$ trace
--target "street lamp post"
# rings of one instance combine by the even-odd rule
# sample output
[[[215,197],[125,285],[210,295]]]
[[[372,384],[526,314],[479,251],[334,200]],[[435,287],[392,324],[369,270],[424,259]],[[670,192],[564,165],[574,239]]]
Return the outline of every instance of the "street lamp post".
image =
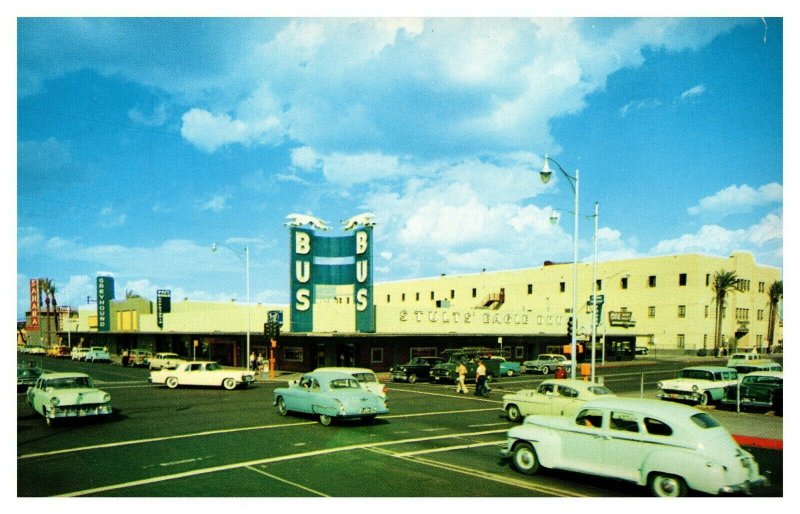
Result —
[[[596,355],[595,351],[596,341],[597,317],[597,264],[598,242],[597,234],[598,230],[599,208],[599,202],[595,202],[594,225],[594,251],[593,274],[592,297],[592,319],[591,324],[592,328],[591,339],[591,383],[595,382]]]
[[[246,352],[244,359],[245,367],[249,369],[250,342],[251,328],[251,317],[250,294],[250,271],[249,248],[244,245],[244,259],[239,252],[224,244],[214,242],[212,245],[212,252],[216,252],[218,246],[222,246],[233,252],[237,257],[245,262],[246,276],[246,290],[247,312]]]
[[[543,169],[540,173],[540,177],[543,183],[548,183],[551,177],[552,173],[549,167],[548,162],[554,163],[558,169],[568,180],[573,190],[574,196],[574,227],[573,250],[573,291],[572,314],[575,321],[575,325],[577,328],[577,263],[578,241],[579,197],[579,170],[576,169],[574,178],[569,175],[558,162],[546,155],[544,159]],[[576,330],[573,329],[571,336],[571,378],[575,379],[577,363],[576,356],[577,347],[576,342]]]

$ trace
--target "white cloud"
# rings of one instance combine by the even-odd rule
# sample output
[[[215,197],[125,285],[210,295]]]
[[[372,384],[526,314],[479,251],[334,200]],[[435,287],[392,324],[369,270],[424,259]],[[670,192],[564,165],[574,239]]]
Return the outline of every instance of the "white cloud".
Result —
[[[662,104],[660,100],[653,98],[649,99],[631,101],[626,104],[620,108],[618,112],[620,117],[625,118],[630,111],[637,111],[647,109],[653,109],[661,106]]]
[[[154,107],[151,112],[142,112],[138,105],[128,111],[128,117],[133,121],[142,125],[150,127],[158,127],[162,126],[167,122],[168,118],[167,105],[163,102]]]
[[[228,207],[226,202],[230,199],[230,195],[215,195],[202,205],[200,206],[201,210],[210,210],[214,212],[220,212]]]
[[[682,92],[680,96],[681,100],[686,100],[686,99],[702,95],[706,91],[706,87],[702,84],[699,84],[683,92]]]
[[[117,213],[115,209],[111,206],[105,206],[100,211],[100,216],[98,220],[98,225],[103,228],[112,228],[124,225],[128,216],[123,213]]]
[[[708,214],[713,215],[721,215],[750,212],[755,207],[778,203],[782,203],[782,196],[783,190],[782,185],[775,183],[770,183],[755,189],[747,185],[738,186],[732,185],[710,196],[702,198],[697,205],[689,208],[688,213],[692,215]]]
[[[320,160],[319,155],[310,147],[305,146],[303,147],[293,148],[290,153],[292,165],[302,170],[312,170],[318,167]]]
[[[221,114],[215,115],[203,109],[193,108],[182,115],[181,135],[188,141],[200,149],[211,154],[219,148],[229,144],[237,143],[247,146],[255,144],[273,144],[280,142],[283,132],[280,120],[275,116],[269,116],[260,119],[250,120],[234,119],[227,114]]]

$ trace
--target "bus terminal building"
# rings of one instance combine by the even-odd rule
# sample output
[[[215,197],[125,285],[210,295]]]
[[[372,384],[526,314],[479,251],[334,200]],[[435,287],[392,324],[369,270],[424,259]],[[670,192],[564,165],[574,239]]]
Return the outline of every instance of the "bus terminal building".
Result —
[[[251,350],[268,358],[270,347],[263,328],[271,311],[280,311],[283,322],[275,350],[276,370],[307,371],[319,366],[359,366],[382,372],[417,355],[441,355],[444,349],[475,346],[499,349],[518,362],[534,358],[540,353],[569,353],[571,340],[567,327],[570,316],[578,341],[576,359],[589,361],[594,276],[598,303],[596,360],[634,359],[636,347],[645,347],[650,355],[713,352],[717,308],[712,285],[716,272],[733,271],[740,280],[739,290],[730,292],[726,299],[722,328],[722,344],[728,349],[766,349],[770,309],[768,292],[771,284],[782,279],[780,268],[758,265],[750,253],[736,252],[728,257],[686,254],[598,262],[595,276],[592,263],[578,263],[577,312],[572,312],[573,263],[545,263],[539,267],[372,283],[371,252],[362,244],[371,238],[371,232],[361,238],[358,231],[326,246],[322,251],[335,255],[356,254],[354,269],[323,269],[313,263],[313,253],[293,231],[290,304],[273,305],[179,300],[161,294],[155,301],[143,298],[113,300],[113,282],[103,281],[109,298],[95,306],[82,307],[67,320],[59,319],[56,340],[74,346],[105,346],[117,356],[125,349],[141,348],[156,352],[174,352],[188,359],[212,359],[229,366],[246,366],[248,331]],[[782,318],[779,306],[773,345],[782,345]],[[35,334],[28,332],[28,340],[36,341]]]

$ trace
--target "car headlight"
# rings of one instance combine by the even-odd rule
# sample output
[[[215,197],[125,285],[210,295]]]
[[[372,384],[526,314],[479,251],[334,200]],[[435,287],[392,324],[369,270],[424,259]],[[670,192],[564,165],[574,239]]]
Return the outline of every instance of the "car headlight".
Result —
[[[52,397],[50,400],[50,404],[55,407],[55,406],[59,405],[60,401],[61,400],[57,397]]]
[[[111,398],[111,396],[109,393],[105,393],[103,397],[103,401],[106,402],[110,402]]]
[[[692,385],[692,391],[696,393],[698,390],[699,389],[697,385],[695,384],[696,385]]]

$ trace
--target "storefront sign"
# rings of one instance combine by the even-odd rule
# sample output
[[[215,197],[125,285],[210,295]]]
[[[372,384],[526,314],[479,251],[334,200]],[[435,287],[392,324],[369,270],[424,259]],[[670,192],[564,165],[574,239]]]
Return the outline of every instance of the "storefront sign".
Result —
[[[465,311],[443,310],[400,310],[399,315],[399,321],[418,324],[451,324],[474,325],[509,325],[552,326],[563,325],[565,321],[564,316],[558,315],[536,315],[520,313],[509,313],[505,314],[476,311]]]
[[[157,292],[157,323],[158,327],[163,328],[163,314],[171,312],[171,291],[167,290],[159,289]]]
[[[636,322],[632,320],[632,312],[628,311],[609,311],[609,326],[631,327],[635,326]]]

